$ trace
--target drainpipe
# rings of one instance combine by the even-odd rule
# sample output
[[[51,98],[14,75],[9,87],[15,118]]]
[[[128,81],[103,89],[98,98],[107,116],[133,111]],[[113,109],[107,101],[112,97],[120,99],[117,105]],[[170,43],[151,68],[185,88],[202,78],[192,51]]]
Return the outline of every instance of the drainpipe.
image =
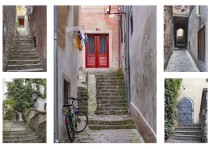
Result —
[[[58,6],[54,6],[54,60],[55,58],[54,67],[55,67],[54,70],[54,142],[57,143],[59,142],[58,137]]]
[[[121,56],[120,51],[120,16],[118,16],[118,68],[120,68],[120,54]]]
[[[127,92],[128,108],[128,113],[130,113],[130,103],[131,99],[130,92],[130,69],[129,54],[129,6],[126,6],[126,65],[125,63],[126,67],[125,65],[126,77],[126,86]]]

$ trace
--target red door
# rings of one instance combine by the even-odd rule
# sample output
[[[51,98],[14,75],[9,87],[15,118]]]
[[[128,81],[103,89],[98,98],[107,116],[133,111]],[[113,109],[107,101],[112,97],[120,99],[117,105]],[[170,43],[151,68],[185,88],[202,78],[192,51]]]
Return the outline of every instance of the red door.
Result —
[[[108,68],[109,66],[109,45],[108,40],[109,42],[109,38],[108,34],[88,34],[88,44],[86,46],[86,68]]]

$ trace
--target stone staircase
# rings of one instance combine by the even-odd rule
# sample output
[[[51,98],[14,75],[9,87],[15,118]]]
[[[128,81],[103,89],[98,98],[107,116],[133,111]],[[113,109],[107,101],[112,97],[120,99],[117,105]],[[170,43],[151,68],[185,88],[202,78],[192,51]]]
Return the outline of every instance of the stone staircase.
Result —
[[[3,143],[43,143],[43,141],[23,122],[16,122],[8,121],[4,121],[3,124]]]
[[[40,59],[36,51],[34,43],[32,39],[28,36],[18,36],[14,38],[11,50],[8,64],[7,69],[8,72],[38,72],[43,71],[42,65],[41,64]]]
[[[89,128],[93,130],[115,129],[134,129],[135,127],[134,122],[128,114],[127,116],[127,108],[126,93],[124,83],[124,79],[123,75],[116,74],[112,73],[107,73],[109,74],[101,74],[95,75],[96,79],[96,96],[97,106],[95,114],[97,114],[95,116],[91,117],[89,117]]]
[[[96,75],[96,87],[97,91],[96,96],[97,104],[96,115],[123,115],[127,114],[127,105],[125,89],[124,82],[124,78],[122,75],[106,74],[104,75]]]
[[[192,140],[201,141],[201,125],[199,124],[186,124],[182,125],[179,125],[175,130],[171,137],[172,139],[177,140]]]

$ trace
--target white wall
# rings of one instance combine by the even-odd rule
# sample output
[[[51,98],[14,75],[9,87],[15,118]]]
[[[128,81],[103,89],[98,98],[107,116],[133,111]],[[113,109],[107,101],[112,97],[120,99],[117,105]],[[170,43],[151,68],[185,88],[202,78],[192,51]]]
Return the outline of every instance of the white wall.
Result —
[[[202,94],[203,88],[208,88],[208,83],[207,85],[206,79],[182,79],[182,82],[180,94],[178,98],[179,102],[183,97],[187,97],[190,98],[193,102],[194,108],[193,106],[194,112],[194,117],[193,115],[194,123],[199,123],[199,119],[200,107]]]

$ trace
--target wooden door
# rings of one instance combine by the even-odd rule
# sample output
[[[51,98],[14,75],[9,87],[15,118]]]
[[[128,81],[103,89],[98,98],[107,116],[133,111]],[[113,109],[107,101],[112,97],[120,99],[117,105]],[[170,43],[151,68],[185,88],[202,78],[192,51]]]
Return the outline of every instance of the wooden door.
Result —
[[[181,124],[188,124],[193,122],[192,119],[192,114],[193,110],[192,103],[191,104],[190,100],[186,99],[183,99],[179,102],[178,107],[178,123]]]
[[[199,30],[198,35],[198,59],[203,62],[205,63],[205,25],[203,28]]]
[[[88,34],[88,44],[86,46],[86,68],[108,68],[109,66],[109,38],[108,34]]]

